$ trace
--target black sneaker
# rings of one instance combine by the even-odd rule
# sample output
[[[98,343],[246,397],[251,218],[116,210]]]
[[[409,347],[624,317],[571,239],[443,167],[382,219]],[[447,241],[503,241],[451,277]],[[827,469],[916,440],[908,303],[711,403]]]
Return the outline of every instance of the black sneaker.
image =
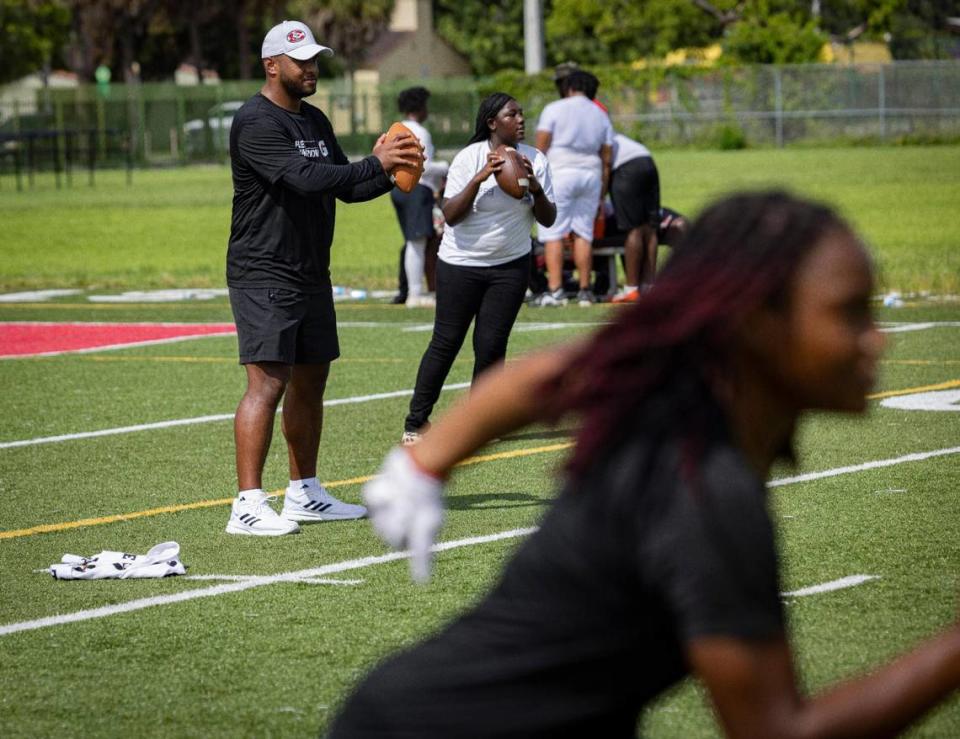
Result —
[[[579,306],[584,307],[588,307],[596,303],[597,301],[596,297],[592,291],[588,289],[581,289],[577,295],[577,301]]]

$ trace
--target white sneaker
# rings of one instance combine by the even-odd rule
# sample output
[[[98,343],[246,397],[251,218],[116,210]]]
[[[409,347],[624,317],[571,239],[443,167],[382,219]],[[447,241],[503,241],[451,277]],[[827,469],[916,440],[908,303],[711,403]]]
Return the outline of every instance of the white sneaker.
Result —
[[[567,304],[567,300],[563,288],[556,289],[558,290],[545,292],[538,296],[534,301],[534,305],[541,307],[559,306],[563,306]]]
[[[296,521],[308,522],[357,519],[366,517],[368,511],[364,506],[346,503],[335,498],[322,486],[315,488],[304,485],[298,490],[288,488],[281,516],[291,522]]]
[[[268,496],[262,492],[258,494],[247,493],[242,496],[238,496],[233,503],[230,517],[226,529],[226,533],[259,536],[278,536],[299,532],[299,527],[296,522],[283,519],[268,505],[269,501],[276,500],[278,496]]]
[[[407,308],[436,308],[436,300],[434,296],[430,294],[424,294],[419,296],[412,296],[407,298],[406,305]]]
[[[403,446],[408,446],[416,444],[420,441],[422,434],[416,431],[404,431],[401,438],[400,444]]]

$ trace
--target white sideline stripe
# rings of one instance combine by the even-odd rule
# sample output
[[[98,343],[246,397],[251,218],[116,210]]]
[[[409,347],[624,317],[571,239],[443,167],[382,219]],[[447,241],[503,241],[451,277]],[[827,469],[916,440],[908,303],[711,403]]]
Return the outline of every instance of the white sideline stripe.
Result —
[[[920,461],[932,458],[951,455],[960,453],[960,446],[909,454],[900,457],[874,461],[816,472],[807,473],[795,476],[775,479],[768,482],[768,487],[775,487],[837,476],[857,472],[888,467],[907,462]]]
[[[605,322],[555,322],[551,323],[543,322],[516,322],[513,327],[512,332],[519,333],[535,331],[560,330],[571,328],[591,328],[608,324]],[[404,332],[425,332],[433,330],[434,324],[430,323],[408,325],[401,330]],[[399,324],[391,324],[395,326]]]
[[[0,360],[11,360],[58,356],[69,354],[83,354],[173,343],[215,337],[231,337],[237,335],[234,329],[211,333],[163,338],[83,348],[23,354],[0,355]],[[342,328],[379,328],[404,326],[401,332],[427,332],[433,330],[433,323],[419,323],[407,324],[396,322],[352,321],[342,321],[337,324]],[[604,324],[600,322],[573,322],[569,323],[516,323],[513,331],[522,332],[598,326]],[[123,324],[131,326],[148,326],[181,325],[175,322],[142,322]],[[19,325],[40,325],[60,322],[21,321],[19,322],[4,322]],[[109,322],[82,322],[86,325],[115,325]]]
[[[800,597],[824,593],[857,586],[864,583],[872,580],[879,579],[879,576],[871,575],[852,575],[832,581],[791,591],[781,593],[781,597]]]
[[[141,610],[147,608],[203,598],[218,596],[282,582],[295,582],[363,568],[409,558],[409,552],[402,551],[341,562],[323,566],[269,576],[255,576],[241,581],[165,595],[149,597],[112,605],[0,626],[0,636],[52,626],[108,617],[113,615]],[[437,552],[525,536],[533,532],[537,527],[529,527],[504,531],[489,535],[473,537],[436,544],[430,549]]]
[[[59,297],[80,294],[82,290],[76,289],[50,289],[48,290],[30,291],[0,294],[0,303],[28,302],[43,301],[55,297]]]
[[[45,321],[19,320],[21,321],[2,321],[3,325],[26,326],[59,326],[80,324],[84,326],[114,326],[161,327],[173,326],[180,327],[187,326],[208,327],[212,325],[227,325],[227,321],[211,322],[165,321]]]
[[[83,354],[126,349],[154,345],[167,344],[216,337],[234,336],[236,331],[225,331],[202,334],[182,336],[122,343],[118,344],[97,346],[79,349],[74,349],[26,354],[0,355],[0,360],[9,360],[56,356],[68,354]]]
[[[159,429],[229,420],[234,418],[234,413],[228,413],[180,419],[93,431],[13,441],[0,443],[0,450],[4,449],[122,434]],[[362,403],[378,400],[409,396],[413,394],[413,389],[335,399],[324,401],[324,407]],[[468,388],[471,383],[454,383],[442,386],[442,390],[454,390]]]

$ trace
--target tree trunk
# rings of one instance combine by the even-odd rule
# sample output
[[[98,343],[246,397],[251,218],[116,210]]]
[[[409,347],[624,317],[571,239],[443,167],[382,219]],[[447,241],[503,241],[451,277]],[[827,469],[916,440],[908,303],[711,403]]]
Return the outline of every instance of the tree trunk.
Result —
[[[202,50],[198,25],[196,15],[190,18],[189,27],[189,31],[191,54],[191,59],[197,70],[198,75],[200,75],[200,81],[202,84],[202,73],[203,63]]]
[[[249,5],[249,0],[239,0],[236,12],[236,36],[238,55],[238,70],[239,78],[245,80],[252,79],[251,70],[249,48],[248,13]]]

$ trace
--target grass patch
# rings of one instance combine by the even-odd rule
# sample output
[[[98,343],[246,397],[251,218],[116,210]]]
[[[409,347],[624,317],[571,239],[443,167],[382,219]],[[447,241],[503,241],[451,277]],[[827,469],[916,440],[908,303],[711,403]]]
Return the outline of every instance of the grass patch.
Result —
[[[438,557],[435,577],[427,587],[412,586],[403,561],[340,574],[358,585],[277,584],[104,618],[0,636],[0,723],[6,736],[317,736],[352,685],[382,656],[422,638],[483,595],[520,539],[448,551]],[[960,513],[957,455],[776,488],[771,491],[771,509],[779,534],[785,589],[791,590],[858,573],[881,577],[855,589],[790,601],[787,609],[800,675],[810,691],[874,666],[954,619],[960,549],[952,528]],[[298,536],[266,541],[225,535],[226,505],[0,540],[0,566],[5,574],[0,625],[213,586],[176,577],[160,581],[57,582],[33,571],[58,560],[64,552],[87,554],[110,548],[142,552],[162,540],[177,539],[190,574],[280,574],[385,552],[366,521],[310,525]],[[0,362],[0,383],[13,391],[0,396],[0,443],[233,411],[244,384],[233,338],[210,338],[108,352]],[[232,496],[234,487],[232,429],[228,421],[0,450],[0,528],[7,530]],[[462,468],[449,490],[445,541],[533,525],[549,505],[562,452],[543,452]],[[866,419],[814,416],[801,427],[798,470],[778,469],[780,477],[956,445],[956,414],[886,409],[874,401]],[[340,319],[379,324],[340,328],[343,358],[333,366],[329,399],[410,388],[429,334],[404,330],[429,318],[429,313],[388,306],[340,306]],[[328,408],[321,454],[321,476],[329,482],[371,474],[399,437],[408,400],[395,398]],[[896,334],[882,369],[880,390],[899,390],[960,379],[960,327],[942,325]],[[230,308],[221,300],[201,305],[103,306],[68,303],[26,306],[0,305],[0,320],[181,320],[223,320]],[[647,710],[642,733],[653,738],[717,736],[718,730],[695,682],[687,681]],[[523,308],[510,355],[582,333],[605,312],[569,307],[550,312],[553,329],[523,330],[544,320],[544,312]],[[489,452],[527,451],[566,440],[565,430],[532,429],[503,439]],[[915,737],[960,736],[960,706],[953,700],[915,730]],[[880,315],[892,321],[959,321],[957,305],[909,306]],[[286,484],[286,455],[278,427],[264,482],[274,491]],[[468,381],[472,359],[466,352],[455,363],[449,382]],[[341,485],[337,497],[356,502],[359,486]],[[439,407],[446,407],[458,393],[446,392]]]
[[[52,174],[38,176],[36,189],[17,193],[11,176],[0,177],[0,215],[5,223],[0,237],[0,290],[64,287],[128,288],[223,286],[232,192],[228,167],[195,167],[186,169],[137,171],[129,188],[121,171],[101,171],[92,189],[79,177],[71,189],[55,190]],[[731,151],[726,152],[666,151],[657,156],[665,204],[694,215],[705,203],[723,193],[739,188],[786,187],[834,204],[856,225],[875,250],[884,289],[960,293],[960,220],[949,217],[960,200],[960,146],[918,147],[839,148]],[[331,273],[338,284],[381,289],[394,287],[401,236],[389,198],[383,197],[369,203],[339,206]]]

